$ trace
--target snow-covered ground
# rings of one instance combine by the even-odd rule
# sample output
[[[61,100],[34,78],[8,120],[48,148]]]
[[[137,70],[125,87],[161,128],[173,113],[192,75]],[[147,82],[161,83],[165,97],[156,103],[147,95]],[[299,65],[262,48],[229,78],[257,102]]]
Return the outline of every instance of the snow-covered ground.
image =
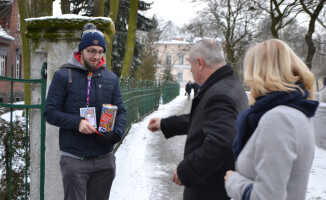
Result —
[[[111,194],[111,198],[115,200],[150,200],[149,192],[154,190],[158,192],[157,195],[158,199],[164,199],[164,197],[159,195],[159,191],[161,187],[156,179],[156,175],[164,172],[159,170],[163,167],[158,166],[155,162],[152,163],[145,159],[147,151],[153,151],[152,149],[148,149],[148,147],[145,143],[151,142],[151,137],[153,137],[153,133],[151,133],[146,129],[150,118],[158,116],[163,117],[167,117],[175,113],[175,109],[182,108],[186,101],[186,97],[184,95],[184,91],[181,91],[179,96],[171,102],[167,104],[159,106],[158,110],[149,115],[140,122],[133,124],[128,134],[116,153],[117,161],[117,176],[112,188]],[[326,151],[316,146],[315,149],[315,157],[310,175],[306,200],[326,200]],[[123,162],[127,156],[131,157],[131,152],[133,152],[132,162],[128,163]],[[10,114],[6,113],[0,117],[9,121]],[[21,112],[16,111],[13,115],[21,116]],[[321,103],[319,106],[326,107],[326,103]],[[139,177],[136,181],[130,176]],[[124,185],[119,184],[120,182],[129,183]],[[135,182],[129,181],[134,180]]]
[[[153,133],[150,133],[146,128],[150,119],[159,116],[163,118],[172,115],[175,111],[175,109],[183,106],[186,101],[186,97],[183,95],[185,91],[181,91],[179,96],[174,100],[167,104],[159,106],[158,110],[145,118],[141,122],[133,124],[123,143],[116,152],[117,164],[117,174],[111,192],[112,199],[119,200],[150,200],[149,196],[152,190],[157,191],[158,199],[164,199],[164,197],[160,197],[159,190],[161,186],[156,177],[156,173],[163,173],[165,172],[156,170],[161,168],[155,163],[148,163],[148,159],[146,159],[146,151],[153,151],[152,149],[148,149],[148,145],[146,143],[150,142],[153,137]],[[306,200],[326,200],[326,151],[316,146],[315,149],[315,157],[310,175]],[[125,163],[126,158],[132,156],[132,162],[128,163]],[[321,103],[320,106],[326,107],[326,103]],[[121,184],[123,183],[128,183],[125,185]],[[137,179],[134,177],[140,177]],[[176,184],[175,187],[179,187]]]

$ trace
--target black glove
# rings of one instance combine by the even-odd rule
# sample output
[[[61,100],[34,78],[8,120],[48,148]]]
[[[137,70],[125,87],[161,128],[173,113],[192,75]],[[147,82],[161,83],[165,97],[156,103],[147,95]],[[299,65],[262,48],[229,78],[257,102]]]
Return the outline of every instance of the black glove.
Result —
[[[109,132],[105,133],[102,135],[95,133],[94,135],[95,139],[97,142],[105,145],[114,144],[120,141],[120,137],[118,133],[114,131]]]

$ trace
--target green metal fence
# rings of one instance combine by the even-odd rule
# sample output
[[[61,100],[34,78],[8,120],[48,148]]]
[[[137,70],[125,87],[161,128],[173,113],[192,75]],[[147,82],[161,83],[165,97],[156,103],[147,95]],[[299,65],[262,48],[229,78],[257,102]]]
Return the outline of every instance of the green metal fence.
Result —
[[[4,175],[8,175],[5,186],[0,186],[0,199],[2,199],[1,193],[3,188],[7,192],[4,199],[29,199],[29,184],[30,180],[29,169],[29,117],[31,109],[41,109],[41,113],[44,113],[46,90],[46,63],[43,63],[41,74],[42,75],[42,79],[19,79],[13,78],[13,64],[12,69],[11,77],[0,76],[0,81],[7,81],[11,82],[11,99],[10,103],[0,103],[0,106],[10,110],[10,125],[9,136],[10,134],[9,155],[4,155],[10,159]],[[120,78],[120,86],[123,100],[127,113],[127,123],[126,134],[130,128],[131,124],[140,120],[158,108],[160,102],[165,104],[169,102],[179,95],[180,84],[176,83],[164,83],[149,81],[136,81],[128,78],[126,79]],[[20,141],[25,144],[23,150],[25,159],[24,164],[24,193],[18,197],[12,194],[15,189],[12,178],[13,170],[12,152],[18,150],[13,148],[13,139],[14,133],[13,128],[14,126],[13,113],[15,109],[24,110],[25,112],[25,126],[24,141]],[[14,98],[13,94],[14,86],[14,82],[20,82],[26,84],[41,84],[42,92],[41,104],[27,105],[20,105],[14,104]],[[44,200],[45,151],[45,121],[42,114],[41,119],[41,136],[40,140],[41,146],[40,159],[40,199]],[[117,149],[120,143],[115,146],[115,150]]]
[[[175,98],[175,97],[179,95],[180,89],[180,85],[178,83],[172,82],[164,82],[163,85],[162,96],[163,100],[163,104],[165,104],[169,102]]]
[[[41,113],[43,113],[45,104],[46,84],[46,77],[45,73],[46,69],[46,63],[43,63],[42,70],[42,79],[19,79],[13,78],[13,64],[11,67],[11,77],[0,76],[0,81],[8,81],[11,83],[10,88],[10,103],[0,103],[0,107],[2,107],[10,109],[9,135],[10,139],[9,148],[9,155],[5,155],[5,157],[10,158],[5,160],[5,162],[9,162],[4,172],[5,180],[5,185],[0,192],[2,196],[2,199],[29,199],[29,182],[30,180],[29,171],[29,117],[31,109],[41,109]],[[41,84],[42,92],[41,104],[26,105],[20,105],[14,104],[14,99],[13,95],[14,87],[14,82],[18,82],[26,84]],[[44,199],[44,187],[45,153],[45,122],[42,116],[41,118],[41,131],[41,137],[40,139],[41,147],[40,174],[40,199]],[[16,166],[22,163],[14,163],[16,169],[22,167],[24,168],[24,192],[15,190],[22,190],[17,186],[17,182],[13,182],[13,175],[18,176],[21,175],[14,172],[13,165],[13,153],[19,151],[23,151],[25,159],[24,160],[23,166]],[[14,132],[13,130],[14,126],[13,113],[15,109],[24,110],[25,112],[25,134],[24,138],[15,138]],[[13,149],[13,142],[18,143],[24,143],[24,149]],[[17,162],[17,158],[15,158],[15,162]],[[15,197],[13,194],[14,192],[16,195]],[[20,141],[14,141],[16,140],[22,140]]]
[[[158,108],[160,102],[164,102],[162,103],[165,104],[169,102],[179,95],[180,86],[179,83],[173,82],[168,83],[164,82],[162,83],[155,81],[156,82],[150,81],[151,82],[145,81],[141,81],[140,79],[137,83],[134,79],[128,79],[130,78],[124,79],[122,76],[120,79],[120,86],[123,100],[127,113],[127,125],[126,132],[128,131],[132,123],[140,120],[150,113]]]

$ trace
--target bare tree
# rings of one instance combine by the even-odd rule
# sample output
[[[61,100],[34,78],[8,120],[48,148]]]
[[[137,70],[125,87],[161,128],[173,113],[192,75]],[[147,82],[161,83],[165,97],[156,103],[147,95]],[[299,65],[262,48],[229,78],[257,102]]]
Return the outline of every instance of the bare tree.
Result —
[[[180,36],[180,31],[178,27],[171,21],[164,22],[163,20],[160,20],[160,24],[159,26],[162,31],[160,35],[159,39],[165,41],[169,40],[176,39]]]
[[[292,1],[284,0],[271,0],[267,1],[255,0],[249,0],[255,4],[255,6],[267,13],[270,16],[271,22],[270,30],[273,37],[274,38],[279,38],[279,31],[286,26],[292,22],[302,10],[300,6],[299,7],[300,3],[299,0],[290,0]]]
[[[309,68],[312,68],[312,63],[313,57],[316,51],[316,48],[313,41],[313,38],[312,38],[315,31],[315,25],[319,15],[324,6],[324,5],[326,2],[326,0],[312,0],[306,1],[300,0],[300,2],[304,11],[310,16],[309,27],[307,32],[305,36],[305,40],[308,47],[308,51],[306,59],[306,63]]]
[[[225,50],[227,62],[233,65],[236,74],[239,78],[242,77],[239,63],[248,45],[252,40],[256,33],[257,20],[259,22],[259,15],[260,10],[254,8],[250,2],[242,0],[201,0],[207,2],[207,8],[200,12],[199,13],[198,20],[193,23],[188,26],[188,30],[192,31],[202,37],[219,38],[221,41]],[[206,19],[204,20],[199,20],[200,19]]]

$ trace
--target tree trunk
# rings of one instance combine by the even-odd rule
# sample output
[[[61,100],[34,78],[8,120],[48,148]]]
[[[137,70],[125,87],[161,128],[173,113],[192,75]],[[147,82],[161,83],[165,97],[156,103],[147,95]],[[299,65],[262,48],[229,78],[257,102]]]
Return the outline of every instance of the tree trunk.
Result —
[[[305,36],[305,40],[308,47],[308,51],[306,59],[306,64],[309,68],[310,70],[312,67],[312,62],[314,55],[316,51],[316,48],[313,41],[312,37],[315,30],[315,23],[321,10],[323,9],[323,6],[326,1],[326,0],[320,0],[316,8],[313,12],[310,12],[305,5],[303,0],[300,1],[300,2],[304,10],[310,17],[309,27],[308,31]]]
[[[30,79],[30,59],[29,42],[24,33],[26,32],[26,24],[25,19],[28,18],[29,18],[29,7],[26,0],[18,0],[19,9],[20,19],[20,24],[21,24],[20,28],[22,41],[23,55],[24,75],[24,79]],[[31,91],[30,84],[24,84],[25,104],[28,105],[31,103]]]
[[[312,39],[312,33],[308,32],[305,36],[305,40],[308,47],[308,50],[306,60],[306,64],[309,68],[310,70],[312,67],[312,63],[313,57],[316,51],[316,48]]]
[[[48,16],[52,16],[53,14],[53,0],[31,0],[30,13],[30,17],[37,17]]]
[[[24,33],[27,31],[25,19],[28,18],[33,17],[48,16],[52,16],[53,8],[53,0],[34,0],[30,1],[26,0],[18,0],[20,18],[21,30],[22,45],[23,51],[24,76],[24,79],[30,79],[30,59],[29,42]],[[26,105],[29,105],[31,102],[31,95],[30,84],[24,84],[25,102]]]
[[[61,0],[61,8],[62,14],[70,14],[70,5],[69,0]]]
[[[94,7],[94,17],[97,17],[104,16],[104,10],[105,4],[105,0],[95,0],[93,1]]]
[[[136,33],[137,25],[138,5],[138,0],[131,0],[130,5],[129,20],[128,24],[127,41],[125,54],[124,61],[122,69],[122,73],[123,77],[128,77],[130,76],[132,60],[133,58],[135,42]]]
[[[119,6],[119,0],[110,0],[110,11],[109,16],[112,20],[114,24],[116,24],[117,16],[118,16]],[[111,56],[112,54],[113,38],[114,34],[110,34],[109,39],[109,43],[107,45],[107,54],[106,58],[107,62],[106,63],[109,70],[111,70],[111,66],[112,58]]]
[[[274,18],[274,20],[272,17],[272,23],[270,29],[271,27],[270,31],[271,30],[272,37],[278,39],[279,37],[277,28],[276,27],[278,22],[279,24],[279,21]]]

